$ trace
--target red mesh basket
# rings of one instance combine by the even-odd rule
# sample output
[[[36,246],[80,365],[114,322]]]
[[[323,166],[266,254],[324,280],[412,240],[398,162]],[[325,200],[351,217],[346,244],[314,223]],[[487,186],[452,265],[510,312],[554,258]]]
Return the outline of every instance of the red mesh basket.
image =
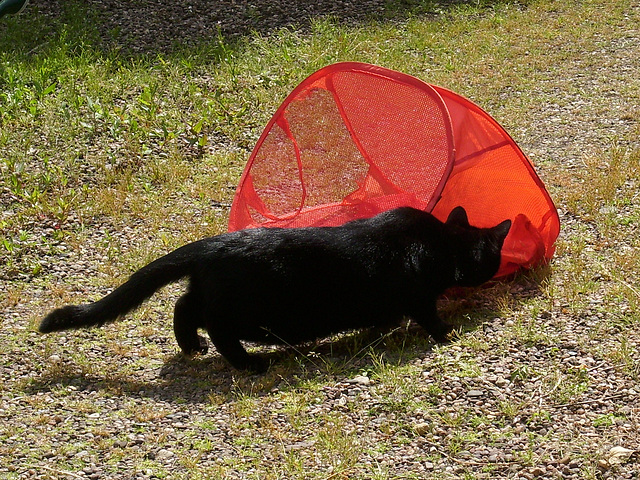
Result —
[[[514,223],[504,245],[502,265],[497,276],[505,275],[551,258],[559,231],[559,219],[552,201],[529,161],[504,129],[484,111],[468,100],[446,89],[427,84],[414,77],[372,65],[351,62],[331,65],[316,72],[300,84],[285,100],[266,127],[251,155],[241,178],[230,213],[229,230],[258,227],[334,226],[358,218],[368,217],[392,208],[407,205],[429,211],[443,221],[454,207],[460,205],[466,209],[471,223],[479,227],[492,226],[508,218]]]

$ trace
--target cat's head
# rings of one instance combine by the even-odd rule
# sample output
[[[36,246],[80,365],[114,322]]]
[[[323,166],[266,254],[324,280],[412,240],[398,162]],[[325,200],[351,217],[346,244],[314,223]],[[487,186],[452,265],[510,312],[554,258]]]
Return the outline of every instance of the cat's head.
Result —
[[[454,280],[458,286],[477,286],[491,279],[496,273],[500,265],[502,245],[511,227],[511,220],[505,220],[494,227],[486,228],[480,228],[470,225],[467,214],[463,207],[459,206],[452,210],[447,219],[446,224],[451,227],[456,238],[455,257],[455,267]]]

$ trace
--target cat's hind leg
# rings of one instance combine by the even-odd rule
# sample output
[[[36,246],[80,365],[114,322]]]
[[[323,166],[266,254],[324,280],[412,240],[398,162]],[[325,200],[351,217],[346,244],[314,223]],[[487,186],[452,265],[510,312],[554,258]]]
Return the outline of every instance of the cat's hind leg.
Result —
[[[248,370],[257,373],[262,373],[266,371],[269,365],[265,359],[257,355],[250,355],[245,349],[238,338],[229,333],[224,331],[220,328],[215,328],[207,327],[210,339],[220,354],[235,368],[239,370]]]
[[[188,292],[179,298],[175,305],[174,314],[174,333],[179,346],[185,355],[205,354],[208,348],[206,339],[198,334],[198,329],[202,323],[202,307],[192,293]]]

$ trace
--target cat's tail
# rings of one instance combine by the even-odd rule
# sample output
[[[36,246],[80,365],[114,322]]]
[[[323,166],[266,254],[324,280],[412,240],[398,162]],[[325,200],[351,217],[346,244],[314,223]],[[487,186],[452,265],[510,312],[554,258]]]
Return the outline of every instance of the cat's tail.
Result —
[[[98,326],[116,319],[139,306],[159,289],[167,284],[172,283],[191,274],[200,260],[201,242],[188,244],[158,259],[137,271],[127,281],[105,297],[93,303],[82,305],[68,305],[52,311],[40,322],[39,329],[41,333]]]

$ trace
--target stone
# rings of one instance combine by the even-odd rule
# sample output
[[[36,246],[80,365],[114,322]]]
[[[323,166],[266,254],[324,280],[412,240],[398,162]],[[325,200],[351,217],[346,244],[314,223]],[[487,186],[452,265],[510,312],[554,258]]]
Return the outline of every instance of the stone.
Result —
[[[430,431],[431,427],[431,425],[425,422],[423,422],[415,425],[413,429],[416,434],[419,435],[424,435]]]
[[[363,375],[359,375],[357,376],[356,376],[351,379],[346,380],[346,383],[352,384],[363,385],[370,385],[371,381],[369,377]]]
[[[156,453],[155,458],[157,460],[168,460],[174,457],[174,453],[166,449],[161,449]]]

